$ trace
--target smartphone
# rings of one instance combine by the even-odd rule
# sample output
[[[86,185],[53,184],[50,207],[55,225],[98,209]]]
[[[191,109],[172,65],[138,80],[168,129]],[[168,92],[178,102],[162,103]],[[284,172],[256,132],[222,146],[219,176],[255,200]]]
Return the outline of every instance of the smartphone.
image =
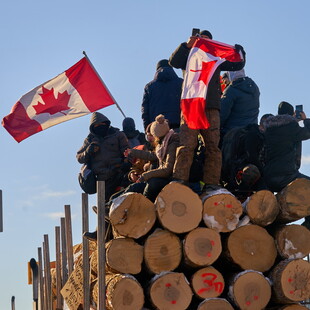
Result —
[[[196,28],[193,28],[192,31],[192,36],[195,36],[200,33],[200,29]]]
[[[301,118],[300,112],[303,112],[303,105],[297,105],[296,104],[295,109],[296,118],[299,119]]]

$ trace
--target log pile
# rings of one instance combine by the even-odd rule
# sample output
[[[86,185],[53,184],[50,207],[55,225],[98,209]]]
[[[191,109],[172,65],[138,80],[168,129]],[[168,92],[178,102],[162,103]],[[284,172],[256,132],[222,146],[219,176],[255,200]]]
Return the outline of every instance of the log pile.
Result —
[[[115,199],[109,213],[114,238],[106,243],[106,308],[110,310],[140,310],[144,309],[169,310],[189,310],[274,309],[284,309],[291,310],[308,309],[299,303],[310,298],[310,263],[303,259],[310,253],[310,231],[301,225],[289,224],[310,214],[310,180],[297,179],[276,195],[266,190],[254,193],[243,204],[232,194],[224,190],[218,190],[201,197],[182,184],[170,183],[159,194],[154,204],[142,195],[137,193],[126,194]],[[97,254],[96,249],[90,256],[91,273],[93,277],[91,299],[91,304],[96,307],[99,292],[96,279],[97,269]]]

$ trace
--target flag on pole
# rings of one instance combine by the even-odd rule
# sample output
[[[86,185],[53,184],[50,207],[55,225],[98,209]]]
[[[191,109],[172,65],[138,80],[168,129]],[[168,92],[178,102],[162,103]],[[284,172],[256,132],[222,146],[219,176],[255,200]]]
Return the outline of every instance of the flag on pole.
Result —
[[[55,125],[68,120],[86,115],[100,109],[116,103],[114,99],[89,61],[87,57],[83,57],[82,59],[67,70],[54,78],[40,85],[21,97],[13,107],[10,113],[2,119],[2,125],[13,137],[18,143],[36,133]]]
[[[206,39],[198,39],[192,48],[188,57],[181,98],[181,110],[188,127],[192,129],[207,129],[209,126],[205,111],[205,107],[208,103],[206,101],[206,97],[208,89],[208,85],[214,73],[218,66],[227,60],[233,62],[238,62],[242,61],[243,57],[241,52],[237,52],[234,46],[229,45],[215,41]]]

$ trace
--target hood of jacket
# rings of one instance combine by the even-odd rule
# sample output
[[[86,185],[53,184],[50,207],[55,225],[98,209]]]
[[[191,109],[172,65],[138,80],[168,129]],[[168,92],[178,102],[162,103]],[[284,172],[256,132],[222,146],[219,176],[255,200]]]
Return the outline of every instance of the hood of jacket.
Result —
[[[292,123],[296,123],[297,122],[296,118],[290,115],[284,114],[286,115],[281,115],[271,116],[266,119],[263,123],[264,128],[266,129],[275,128],[287,125]]]
[[[177,74],[175,72],[172,67],[162,67],[157,70],[154,77],[154,80],[165,82],[178,78]]]
[[[254,81],[251,78],[247,77],[240,77],[231,82],[231,84],[227,87],[232,87],[241,91],[245,93],[250,94],[256,95],[259,91],[258,87]]]
[[[109,119],[104,115],[98,112],[93,112],[95,113],[92,113],[90,121],[90,125],[89,129],[92,134],[94,134],[93,130],[93,126],[96,124],[104,122],[104,123],[108,123],[109,127],[111,123]]]

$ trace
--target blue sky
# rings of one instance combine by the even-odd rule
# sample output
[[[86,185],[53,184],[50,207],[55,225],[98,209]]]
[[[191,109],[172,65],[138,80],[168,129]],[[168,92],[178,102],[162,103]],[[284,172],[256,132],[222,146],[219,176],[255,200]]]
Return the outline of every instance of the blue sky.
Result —
[[[279,102],[285,100],[294,105],[303,103],[305,113],[310,115],[308,92],[309,76],[308,56],[310,20],[308,15],[310,2],[306,0],[293,1],[279,0],[192,1],[175,0],[89,1],[71,0],[63,1],[13,0],[0,3],[1,70],[0,75],[0,119],[6,116],[19,98],[31,89],[61,73],[83,57],[82,50],[86,52],[112,94],[126,115],[134,118],[138,129],[143,130],[140,110],[144,85],[153,78],[157,61],[169,57],[179,43],[187,40],[192,28],[209,29],[215,40],[231,44],[242,44],[247,54],[246,74],[255,80],[261,90],[261,105],[260,116],[266,113],[276,113]],[[64,213],[64,205],[71,205],[74,244],[81,242],[81,192],[77,180],[77,175],[80,168],[75,156],[88,132],[90,116],[86,116],[57,125],[32,136],[18,144],[2,126],[0,130],[1,159],[0,188],[3,192],[4,232],[0,233],[0,309],[9,309],[12,294],[16,297],[16,309],[32,309],[32,289],[27,284],[27,262],[33,257],[37,258],[37,248],[42,246],[43,234],[48,234],[50,239],[51,260],[55,260],[54,249],[54,231]],[[121,127],[122,116],[115,105],[99,110],[111,120],[113,126]],[[310,175],[310,142],[304,142],[301,172]],[[90,226],[95,228],[96,216],[90,212]],[[90,206],[95,204],[96,196],[90,196]]]

